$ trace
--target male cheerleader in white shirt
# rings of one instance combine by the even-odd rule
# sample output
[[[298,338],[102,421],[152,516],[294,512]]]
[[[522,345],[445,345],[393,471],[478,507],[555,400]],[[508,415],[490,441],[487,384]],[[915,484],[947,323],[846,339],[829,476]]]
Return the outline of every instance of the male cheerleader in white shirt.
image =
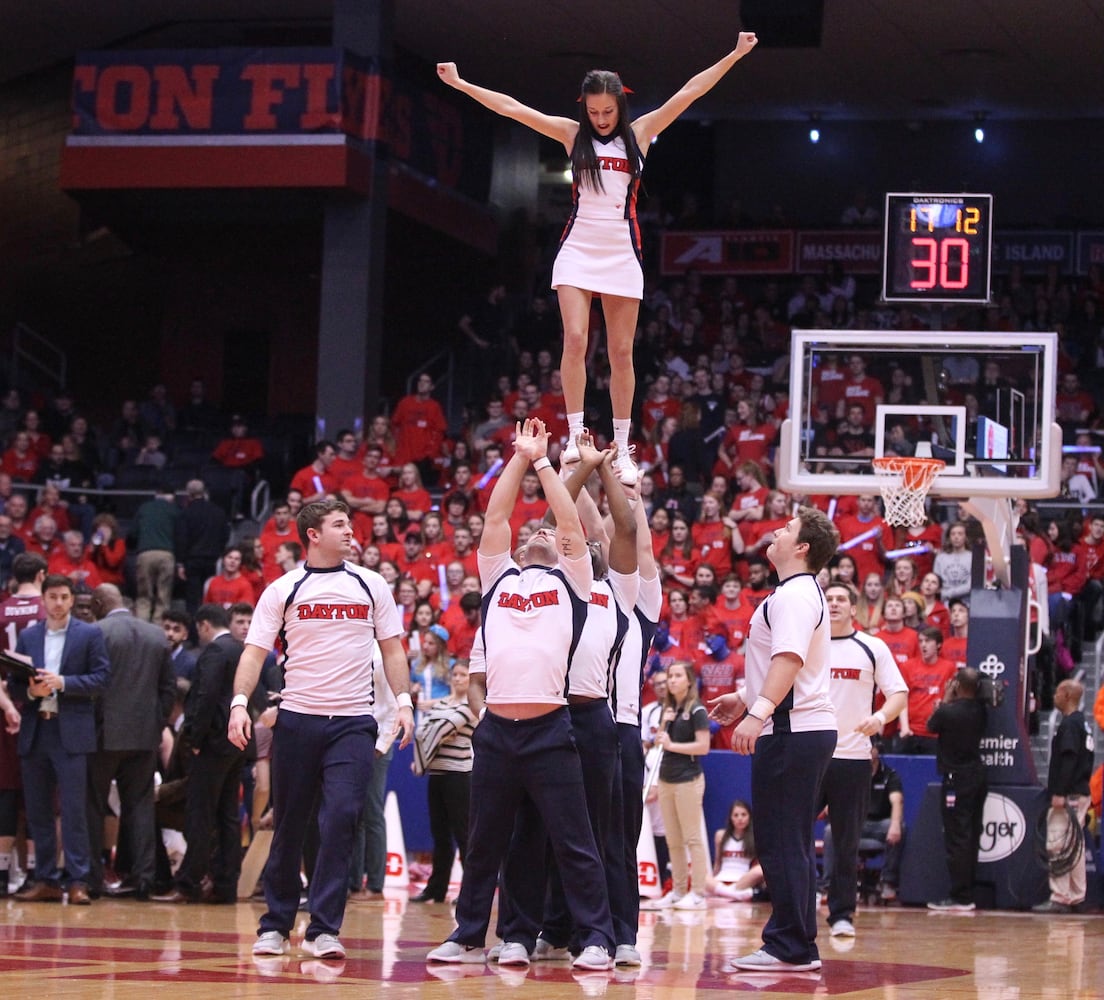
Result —
[[[740,720],[732,737],[734,751],[751,755],[755,838],[759,859],[771,894],[772,914],[763,932],[763,948],[729,962],[725,971],[806,972],[822,968],[816,944],[816,862],[813,829],[817,814],[819,790],[836,744],[836,717],[829,694],[829,660],[830,628],[824,598],[815,576],[836,551],[840,534],[823,512],[803,505],[788,523],[777,531],[766,553],[781,583],[757,608],[750,622],[746,647],[746,694],[751,707],[747,708],[738,694],[725,694],[711,703],[713,717],[724,726]]]
[[[853,938],[857,891],[856,874],[860,839],[869,804],[871,780],[871,736],[880,735],[884,726],[897,717],[907,704],[908,687],[902,677],[889,647],[879,638],[856,631],[853,620],[857,594],[849,584],[831,582],[824,590],[830,623],[830,696],[837,715],[838,740],[822,786],[820,806],[827,805],[831,834],[831,865],[827,864],[829,851],[825,851],[829,911],[828,920],[832,936]],[[887,701],[877,712],[872,712],[875,687],[883,693]]]
[[[346,952],[338,938],[346,904],[348,869],[358,815],[364,806],[377,736],[372,661],[377,642],[388,683],[399,705],[393,729],[406,747],[414,732],[407,659],[401,644],[401,626],[391,589],[379,574],[345,561],[352,553],[353,532],[348,508],[341,500],[324,500],[305,505],[297,516],[299,535],[308,555],[305,563],[267,586],[257,605],[236,673],[228,730],[229,741],[244,749],[252,727],[246,705],[268,653],[279,642],[283,648],[285,677],[278,722],[273,731],[272,773],[274,836],[263,882],[268,910],[261,918],[254,955],[286,954],[301,892],[300,866],[307,823],[315,797],[320,796],[318,815],[320,843],[309,894],[310,919],[301,949],[319,959],[342,959]]]
[[[616,447],[605,453],[595,449],[589,433],[578,434],[576,446],[585,462],[574,464],[566,485],[586,530],[595,577],[589,598],[585,625],[571,659],[568,675],[568,703],[575,743],[585,764],[583,774],[588,816],[600,854],[609,850],[611,836],[622,828],[620,813],[613,815],[620,787],[619,733],[610,702],[615,660],[628,630],[638,591],[636,521],[623,485],[616,476]],[[505,865],[499,899],[499,930],[504,943],[499,954],[499,965],[527,965],[530,957],[539,960],[567,958],[574,930],[559,871],[554,861],[545,866],[547,833],[528,803],[517,822]],[[594,500],[584,488],[596,464],[615,530],[609,536]],[[613,895],[621,869],[606,858],[606,877],[616,929],[617,919]],[[624,855],[617,833],[617,857]]]
[[[483,718],[475,732],[468,848],[456,911],[457,928],[447,941],[427,954],[428,962],[481,963],[500,865],[508,847],[518,811],[525,797],[532,801],[547,830],[582,949],[573,966],[579,969],[607,970],[612,965],[613,933],[603,865],[587,817],[582,764],[574,742],[567,705],[568,671],[584,625],[593,583],[591,559],[575,504],[546,457],[548,434],[542,421],[531,419],[517,426],[514,455],[504,469],[490,497],[478,553],[480,575],[484,585],[483,622],[472,657],[469,704]],[[540,528],[513,556],[509,520],[520,484],[532,463],[556,520],[556,529]],[[483,665],[476,655],[482,639]]]

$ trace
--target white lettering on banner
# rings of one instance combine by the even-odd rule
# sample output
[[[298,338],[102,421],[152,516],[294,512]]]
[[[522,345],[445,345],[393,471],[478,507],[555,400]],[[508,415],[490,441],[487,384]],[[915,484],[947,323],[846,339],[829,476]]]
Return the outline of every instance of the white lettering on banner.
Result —
[[[1016,766],[1018,753],[1021,752],[1019,738],[1002,735],[997,735],[984,738],[981,742],[980,749],[983,763],[990,768],[998,767],[1009,768]]]
[[[723,242],[721,237],[716,235],[695,237],[688,248],[675,259],[675,264],[684,265],[697,261],[701,261],[718,264],[722,262],[723,256]]]
[[[836,260],[845,261],[876,261],[880,259],[882,247],[874,245],[850,244],[807,244],[802,247],[801,256],[803,262],[819,262]]]
[[[994,654],[990,654],[978,664],[978,670],[986,676],[994,680],[1004,673],[1006,669],[1006,665]]]
[[[1004,248],[1004,256],[1006,260],[1026,262],[1030,261],[1063,262],[1066,258],[1066,247],[1062,244],[1036,245],[1014,244],[1006,244]]]
[[[1023,812],[1014,801],[1002,795],[990,792],[986,799],[983,810],[982,831],[978,859],[979,863],[991,863],[1003,860],[1016,852],[1024,842],[1027,824]]]

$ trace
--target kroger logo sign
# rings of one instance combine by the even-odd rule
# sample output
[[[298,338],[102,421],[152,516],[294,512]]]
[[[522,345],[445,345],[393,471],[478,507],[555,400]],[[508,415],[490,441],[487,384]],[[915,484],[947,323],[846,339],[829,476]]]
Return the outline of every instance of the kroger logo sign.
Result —
[[[998,862],[1015,853],[1024,842],[1027,824],[1024,814],[1014,801],[1002,795],[990,792],[985,801],[983,812],[983,824],[978,857],[979,862],[986,863]]]

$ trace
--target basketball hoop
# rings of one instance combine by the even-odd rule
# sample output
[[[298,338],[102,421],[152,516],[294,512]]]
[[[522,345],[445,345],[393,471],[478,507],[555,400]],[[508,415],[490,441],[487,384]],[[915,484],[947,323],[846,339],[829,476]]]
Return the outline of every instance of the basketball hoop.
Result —
[[[871,459],[885,506],[885,522],[894,526],[919,526],[926,520],[924,501],[935,477],[946,465],[941,459],[887,455]]]

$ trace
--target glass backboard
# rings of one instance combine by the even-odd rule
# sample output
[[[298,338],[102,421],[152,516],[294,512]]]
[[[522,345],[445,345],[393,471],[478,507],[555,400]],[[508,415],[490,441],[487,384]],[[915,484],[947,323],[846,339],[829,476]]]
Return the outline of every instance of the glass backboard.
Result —
[[[1054,422],[1056,388],[1057,334],[1027,333],[797,330],[793,332],[790,379],[790,415],[781,429],[777,463],[778,486],[790,492],[831,495],[878,492],[870,459],[888,454],[932,456],[948,463],[931,488],[932,495],[950,497],[998,496],[1032,498],[1052,497],[1058,494],[1062,448],[1061,431]]]

